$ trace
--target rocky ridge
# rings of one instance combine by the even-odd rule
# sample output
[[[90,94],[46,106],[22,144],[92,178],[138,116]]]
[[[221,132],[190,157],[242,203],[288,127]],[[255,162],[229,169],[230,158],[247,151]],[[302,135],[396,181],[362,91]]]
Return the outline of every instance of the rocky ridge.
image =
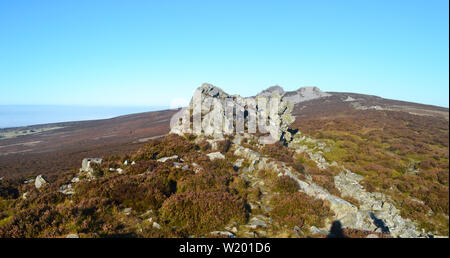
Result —
[[[284,136],[280,139],[298,154],[305,153],[314,161],[319,169],[325,169],[331,166],[338,168],[341,172],[334,178],[335,187],[340,191],[342,196],[349,196],[355,199],[360,203],[359,208],[340,197],[331,194],[325,189],[315,184],[311,176],[306,175],[307,180],[301,180],[294,169],[281,162],[274,160],[270,157],[263,157],[260,152],[262,145],[255,144],[256,149],[250,149],[239,145],[245,139],[257,142],[257,137],[247,133],[234,135],[232,139],[234,154],[241,158],[235,163],[235,168],[242,172],[241,176],[253,186],[261,188],[263,195],[262,200],[256,203],[251,203],[252,209],[266,211],[271,209],[268,200],[269,192],[264,187],[267,183],[257,177],[255,173],[260,170],[270,170],[281,176],[289,176],[297,182],[301,191],[318,199],[328,201],[335,216],[330,220],[325,228],[319,229],[312,227],[310,233],[326,232],[331,225],[332,221],[340,221],[343,227],[388,234],[394,237],[404,237],[409,238],[430,236],[427,232],[418,229],[416,224],[409,219],[403,219],[400,215],[400,211],[390,203],[389,197],[377,192],[371,193],[367,192],[359,183],[363,178],[334,162],[330,165],[321,154],[326,145],[303,135],[299,132],[290,131],[289,126],[295,118],[291,114],[293,105],[303,101],[330,96],[330,94],[321,92],[317,87],[302,88],[295,92],[287,93],[279,86],[274,86],[262,92],[256,96],[280,96],[280,102],[282,107],[281,118],[281,134]],[[200,88],[203,94],[223,101],[230,98],[234,101],[242,104],[245,99],[237,95],[231,95],[224,93],[221,89],[205,83]],[[209,110],[207,106],[202,104],[202,115],[205,115],[202,125],[209,125],[211,117],[224,114]],[[177,134],[190,133],[190,131],[185,131],[180,127],[173,127],[171,133]],[[265,222],[259,224],[266,225],[271,219],[267,217],[267,213],[256,214],[263,217]],[[259,232],[248,233],[256,236],[266,234]],[[220,137],[214,140],[208,139],[213,143],[224,138]],[[251,225],[246,225],[250,229],[255,227]],[[190,109],[194,108],[191,101]],[[241,166],[244,162],[248,166]]]
[[[363,177],[349,170],[336,162],[329,163],[323,156],[330,146],[289,128],[295,118],[291,115],[293,103],[286,99],[286,94],[281,87],[271,87],[263,93],[279,98],[279,108],[280,121],[276,121],[271,117],[265,117],[273,124],[278,122],[281,136],[279,140],[292,151],[294,159],[298,159],[299,155],[306,155],[320,171],[332,168],[339,172],[333,176],[333,184],[339,193],[332,193],[319,185],[315,178],[304,171],[299,171],[296,166],[264,153],[265,144],[260,142],[260,135],[245,133],[219,135],[212,133],[208,135],[204,132],[214,132],[213,118],[219,116],[226,118],[224,111],[211,109],[209,103],[202,103],[203,131],[194,138],[185,136],[195,143],[207,142],[212,148],[203,154],[209,161],[220,160],[229,163],[232,155],[233,169],[258,197],[250,195],[247,200],[249,207],[248,220],[243,224],[234,222],[224,227],[216,227],[208,234],[191,236],[242,237],[297,237],[329,235],[333,224],[338,221],[344,229],[354,229],[371,233],[367,237],[378,237],[380,233],[393,237],[411,238],[422,237],[436,237],[418,227],[417,223],[402,217],[390,197],[382,193],[366,191],[361,184]],[[325,218],[325,225],[319,228],[310,224],[304,224],[308,227],[296,227],[281,232],[270,213],[274,208],[273,198],[280,193],[273,190],[272,181],[278,177],[288,177],[298,185],[298,191],[326,203],[334,214]],[[105,161],[99,158],[87,158],[82,161],[80,172],[68,182],[58,186],[59,192],[69,197],[78,193],[77,185],[96,180],[103,176],[97,170]],[[155,163],[163,163],[186,172],[192,171],[196,174],[203,170],[202,166],[188,159],[181,153],[176,152],[168,155],[153,157]],[[133,208],[121,207],[121,215],[131,219],[137,215],[142,223],[149,223],[154,230],[161,231],[167,226],[150,209],[139,215]],[[231,99],[235,103],[245,104],[246,99],[236,95],[230,95],[211,85],[206,84],[200,87],[201,94],[211,97],[213,101],[224,102]],[[132,168],[141,166],[141,161],[127,158],[119,164],[107,167],[105,171],[113,177],[117,175],[126,176]],[[38,189],[45,185],[51,185],[42,175],[24,183],[34,183]],[[185,135],[193,132],[179,125],[172,128],[172,134]],[[220,145],[226,140],[231,143],[225,152]],[[247,109],[254,109],[256,115],[259,115],[257,106],[243,106]],[[358,205],[345,198],[350,197],[358,202]],[[136,176],[144,176],[151,172],[147,171]],[[27,200],[27,192],[21,197]],[[41,190],[50,188],[45,186]],[[75,237],[70,234],[66,237]]]

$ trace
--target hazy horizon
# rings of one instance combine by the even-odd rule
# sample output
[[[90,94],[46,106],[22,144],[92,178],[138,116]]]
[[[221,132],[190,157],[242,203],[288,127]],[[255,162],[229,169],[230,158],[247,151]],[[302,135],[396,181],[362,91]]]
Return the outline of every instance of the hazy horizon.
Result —
[[[53,123],[58,123],[106,119],[124,115],[168,109],[170,107],[142,106],[88,106],[66,105],[0,105],[0,129],[37,125]]]

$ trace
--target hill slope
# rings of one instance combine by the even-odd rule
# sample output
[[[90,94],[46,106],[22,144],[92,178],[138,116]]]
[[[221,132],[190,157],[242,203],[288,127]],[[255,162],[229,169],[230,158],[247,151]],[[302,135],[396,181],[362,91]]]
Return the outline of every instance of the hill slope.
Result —
[[[70,233],[93,237],[127,236],[132,237],[212,236],[219,237],[321,237],[332,236],[364,237],[369,235],[380,237],[427,237],[435,235],[448,235],[448,193],[448,109],[431,106],[384,99],[378,97],[348,93],[324,93],[315,87],[286,93],[279,87],[272,87],[258,95],[269,96],[274,92],[296,103],[287,111],[296,117],[293,124],[288,115],[283,117],[291,137],[283,136],[283,141],[273,144],[260,144],[258,135],[247,133],[216,138],[179,132],[147,143],[138,150],[121,156],[98,155],[104,158],[100,165],[92,163],[81,171],[73,170],[47,178],[48,184],[37,177],[34,184],[5,178],[1,184],[0,237],[48,237],[63,236]],[[228,94],[211,85],[203,85],[210,96],[227,98]],[[168,133],[168,122],[160,121],[165,127]]]

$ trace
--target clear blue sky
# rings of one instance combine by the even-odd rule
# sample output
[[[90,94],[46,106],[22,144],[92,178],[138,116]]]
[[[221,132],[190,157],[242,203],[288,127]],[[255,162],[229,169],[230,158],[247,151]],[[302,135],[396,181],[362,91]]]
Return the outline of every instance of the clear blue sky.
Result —
[[[317,86],[325,91],[354,92],[449,107],[449,12],[448,0],[398,1],[363,0],[345,1],[230,1],[130,1],[70,0],[58,1],[40,0],[32,1],[0,1],[0,104],[136,105],[167,106],[173,98],[189,98],[195,88],[205,81],[221,87],[226,91],[247,96],[252,95],[269,86],[277,84],[290,91],[303,86]]]

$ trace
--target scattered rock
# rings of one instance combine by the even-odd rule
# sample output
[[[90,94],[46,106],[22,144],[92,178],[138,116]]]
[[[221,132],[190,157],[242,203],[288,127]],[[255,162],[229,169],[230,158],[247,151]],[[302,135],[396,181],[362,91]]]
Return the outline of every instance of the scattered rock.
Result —
[[[174,162],[171,164],[177,168],[181,168],[183,165],[183,163],[178,162]]]
[[[71,181],[72,183],[76,183],[80,181],[80,178],[78,177],[74,177]]]
[[[65,184],[67,185],[62,185],[59,190],[59,192],[60,192],[66,195],[70,195],[75,194],[75,193],[72,188],[72,184]]]
[[[327,235],[328,235],[328,231],[324,229],[320,229],[314,226],[311,226],[309,230],[310,230],[311,234]]]
[[[355,101],[355,99],[350,96],[346,96],[348,97],[344,100],[342,101],[347,102]]]
[[[210,160],[220,159],[224,159],[225,157],[224,155],[219,152],[212,152],[214,153],[210,153],[205,156],[208,156]]]
[[[25,199],[23,200],[27,199],[28,192],[26,192],[22,194],[22,199]]]
[[[294,226],[294,228],[293,229],[296,234],[296,237],[298,237],[302,236],[302,233],[299,227],[298,226]]]
[[[331,96],[331,94],[324,92],[323,92],[317,87],[303,87],[298,89],[298,90],[293,92],[289,92],[283,95],[283,99],[284,99],[294,104],[295,104],[319,98],[327,97]]]
[[[243,147],[241,146],[237,146],[235,152],[233,153],[237,156],[243,157],[244,158],[250,161],[256,161],[260,159],[260,153],[257,152],[248,148]]]
[[[167,160],[174,159],[178,159],[178,155],[174,155],[169,157],[164,157],[157,160],[159,162],[166,162]]]
[[[82,166],[80,170],[82,171],[80,172],[92,172],[91,164],[93,163],[100,164],[102,163],[102,159],[100,158],[84,158],[82,161]]]
[[[38,190],[39,189],[45,185],[48,184],[48,183],[43,175],[38,175],[35,180],[35,186]]]
[[[132,211],[132,208],[125,208],[123,211],[125,215],[130,215]]]
[[[157,222],[153,222],[152,227],[156,229],[161,229],[161,227]]]
[[[240,170],[238,169],[242,167],[244,160],[245,159],[238,159],[233,165],[233,169],[236,171]]]
[[[34,177],[33,179],[29,179],[24,181],[24,184],[34,183],[35,181]]]
[[[379,236],[375,234],[370,234],[365,237],[367,238],[379,238]]]
[[[267,227],[266,221],[265,223],[264,221],[257,219],[255,219],[251,221],[248,225],[250,225],[251,228],[266,227]]]
[[[261,143],[271,143],[280,139],[289,141],[291,137],[291,132],[287,131],[288,127],[296,118],[291,114],[295,104],[285,98],[280,97],[279,90],[269,91],[257,96],[253,97],[244,98],[238,95],[230,95],[226,93],[221,89],[210,84],[203,84],[201,87],[197,88],[191,101],[189,106],[183,109],[172,118],[171,123],[171,129],[170,133],[182,135],[188,133],[192,133],[197,135],[214,136],[215,139],[222,139],[224,135],[230,135],[234,133],[234,124],[239,127],[243,127],[251,121],[256,121],[257,118],[266,121],[264,131],[269,132],[272,137],[261,136],[259,139]],[[182,123],[198,110],[201,120],[201,128],[198,130],[192,126]],[[231,109],[239,110],[241,115],[233,117],[233,112],[227,112]],[[269,105],[277,106],[277,110],[270,110]],[[270,99],[267,98],[266,94],[270,94]],[[198,95],[200,102],[196,102]],[[267,106],[261,104],[266,102]]]
[[[80,237],[76,234],[69,234],[65,237],[68,238],[78,238]]]

